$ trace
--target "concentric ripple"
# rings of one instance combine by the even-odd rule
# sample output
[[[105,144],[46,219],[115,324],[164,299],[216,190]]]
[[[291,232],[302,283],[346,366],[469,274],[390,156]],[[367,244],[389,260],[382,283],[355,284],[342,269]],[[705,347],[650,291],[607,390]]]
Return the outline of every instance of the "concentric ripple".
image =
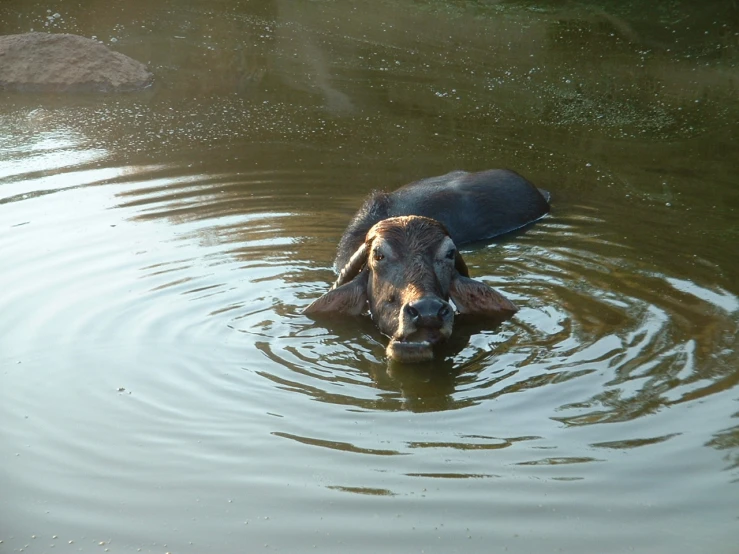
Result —
[[[570,424],[626,420],[700,394],[706,385],[705,376],[727,367],[737,328],[737,299],[730,293],[664,275],[630,260],[628,247],[605,241],[592,241],[583,229],[594,223],[580,213],[544,222],[521,238],[464,253],[474,275],[510,296],[522,309],[513,319],[492,330],[459,317],[452,342],[432,368],[414,368],[389,364],[383,353],[385,341],[366,318],[314,324],[276,312],[270,315],[262,310],[240,314],[232,325],[252,337],[257,348],[276,364],[264,376],[283,386],[324,402],[347,404],[363,409],[393,409],[444,410],[461,408],[512,393],[533,390],[578,379],[591,394],[557,407],[557,418]],[[300,298],[287,301],[299,304],[325,290],[326,284],[308,283],[297,290]],[[547,237],[568,235],[568,246],[554,245]],[[485,272],[485,268],[496,267],[494,274]]]
[[[625,451],[660,446],[660,451],[680,455],[690,448],[683,417],[665,419],[665,411],[711,395],[718,397],[737,385],[734,367],[739,301],[729,291],[666,272],[634,256],[630,245],[591,232],[613,216],[569,206],[522,233],[491,244],[462,250],[472,275],[501,290],[522,308],[513,319],[493,328],[459,317],[451,340],[433,364],[401,366],[385,359],[385,341],[367,316],[315,323],[299,311],[328,287],[334,275],[329,268],[347,199],[340,195],[321,204],[331,223],[310,216],[313,199],[301,191],[320,182],[320,174],[258,171],[240,175],[201,175],[176,166],[155,165],[109,169],[98,182],[67,186],[89,178],[89,167],[83,161],[41,183],[33,179],[13,181],[0,248],[9,263],[0,274],[0,295],[3,376],[2,409],[8,474],[18,477],[10,493],[24,491],[44,500],[57,524],[83,534],[82,521],[96,526],[102,542],[123,528],[148,538],[160,536],[159,513],[180,505],[179,520],[233,499],[256,498],[239,512],[220,511],[223,522],[252,518],[270,507],[297,520],[326,493],[372,498],[416,497],[432,486],[454,503],[459,483],[509,481],[520,475],[566,484],[604,477],[598,469]],[[273,493],[276,482],[311,483],[286,506]],[[719,444],[726,434],[724,410],[705,420]],[[24,506],[11,524],[20,529],[33,506]],[[127,506],[122,516],[110,497]],[[616,425],[610,433],[599,431],[603,424]],[[474,493],[467,502],[483,502]],[[48,194],[33,194],[42,185]]]
[[[375,2],[299,2],[294,0],[139,2],[46,3],[0,2],[0,22],[9,33],[43,28],[92,36],[151,65],[157,85],[141,95],[78,97],[0,94],[0,552],[152,552],[240,554],[244,552],[544,552],[735,553],[739,472],[737,238],[735,39],[728,18],[688,2],[618,8],[571,2],[536,7],[508,2]],[[449,170],[511,167],[552,192],[552,215],[515,235],[462,250],[472,275],[499,289],[522,309],[497,328],[458,317],[452,338],[433,363],[407,367],[386,360],[386,340],[367,317],[312,321],[300,311],[330,287],[335,244],[365,194]]]

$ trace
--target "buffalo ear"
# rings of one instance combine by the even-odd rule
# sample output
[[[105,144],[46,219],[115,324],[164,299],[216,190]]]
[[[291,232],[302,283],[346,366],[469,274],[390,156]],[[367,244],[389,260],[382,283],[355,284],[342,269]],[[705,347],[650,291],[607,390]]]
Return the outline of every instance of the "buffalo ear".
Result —
[[[363,271],[362,273],[349,282],[334,288],[317,299],[305,308],[302,313],[309,316],[337,314],[344,315],[359,315],[365,311],[367,303],[367,293],[368,271]]]
[[[487,285],[483,283],[458,274],[452,280],[450,290],[450,296],[460,313],[500,319],[506,319],[519,310],[513,303],[500,293]]]

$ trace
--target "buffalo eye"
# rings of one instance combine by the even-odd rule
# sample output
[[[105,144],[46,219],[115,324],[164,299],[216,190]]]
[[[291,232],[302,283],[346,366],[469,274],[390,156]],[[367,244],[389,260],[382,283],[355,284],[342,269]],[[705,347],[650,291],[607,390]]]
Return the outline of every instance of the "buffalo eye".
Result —
[[[378,250],[380,249],[375,249],[373,252],[373,257],[375,261],[379,261],[383,260],[385,256]]]
[[[446,259],[453,260],[455,257],[456,253],[456,249],[452,248],[448,250],[448,251],[446,254]]]

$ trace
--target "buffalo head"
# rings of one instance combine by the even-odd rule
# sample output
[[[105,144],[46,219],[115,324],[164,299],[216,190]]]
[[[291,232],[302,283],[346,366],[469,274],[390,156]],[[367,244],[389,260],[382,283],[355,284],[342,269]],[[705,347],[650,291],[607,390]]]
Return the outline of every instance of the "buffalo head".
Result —
[[[391,359],[403,362],[418,362],[432,359],[434,346],[446,340],[452,332],[454,311],[451,300],[459,313],[479,315],[500,321],[518,311],[516,306],[498,292],[481,282],[470,279],[465,263],[444,226],[436,220],[418,216],[404,216],[384,219],[373,226],[339,275],[331,290],[309,305],[303,312],[309,315],[336,313],[358,315],[368,308],[379,330],[391,339],[386,352]]]

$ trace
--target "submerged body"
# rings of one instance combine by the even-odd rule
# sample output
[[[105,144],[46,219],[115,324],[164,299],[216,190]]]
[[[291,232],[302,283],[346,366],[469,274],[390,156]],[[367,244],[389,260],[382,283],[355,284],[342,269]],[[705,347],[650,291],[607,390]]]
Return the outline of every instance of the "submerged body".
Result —
[[[492,238],[522,227],[540,218],[550,210],[546,195],[518,174],[507,170],[490,170],[477,173],[457,171],[441,176],[413,182],[391,193],[376,192],[368,198],[350,223],[340,242],[335,262],[339,276],[332,289],[303,310],[308,315],[337,313],[357,315],[369,310],[380,331],[391,338],[386,352],[390,358],[404,363],[433,359],[433,347],[449,337],[453,328],[454,311],[450,298],[459,313],[482,316],[500,321],[518,310],[508,299],[483,283],[471,279],[456,245]]]
[[[510,170],[496,169],[473,173],[456,171],[440,176],[412,182],[390,193],[376,192],[370,195],[349,224],[340,242],[335,261],[335,270],[340,271],[365,238],[370,228],[381,220],[393,217],[415,215],[434,219],[444,225],[453,241],[458,245],[493,238],[520,228],[540,218],[549,212],[548,195],[520,175]]]

